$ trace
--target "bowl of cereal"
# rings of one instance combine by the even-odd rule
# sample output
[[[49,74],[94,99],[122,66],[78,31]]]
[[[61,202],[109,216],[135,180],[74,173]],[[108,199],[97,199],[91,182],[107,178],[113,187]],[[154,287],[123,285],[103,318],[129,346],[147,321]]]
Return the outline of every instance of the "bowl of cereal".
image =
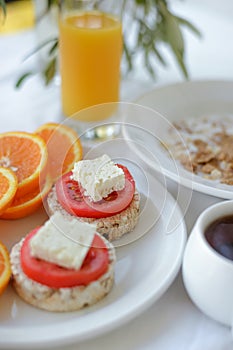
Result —
[[[145,115],[128,114],[126,119],[127,123],[138,127],[138,130],[126,128],[124,133],[127,138],[137,140],[136,148],[139,156],[153,169],[184,186],[203,193],[225,199],[233,199],[233,101],[232,97],[233,81],[195,81],[174,84],[155,89],[138,99],[137,103],[147,107],[149,112]]]

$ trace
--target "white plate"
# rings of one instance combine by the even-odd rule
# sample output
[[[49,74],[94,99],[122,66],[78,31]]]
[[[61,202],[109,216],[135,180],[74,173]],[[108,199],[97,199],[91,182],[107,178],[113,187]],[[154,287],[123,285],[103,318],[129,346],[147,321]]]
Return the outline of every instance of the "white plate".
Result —
[[[134,144],[138,154],[154,169],[162,173],[166,176],[191,189],[221,198],[229,199],[233,199],[233,187],[228,185],[221,184],[216,181],[204,179],[185,170],[179,165],[177,161],[171,159],[166,151],[162,149],[159,140],[166,142],[168,135],[168,130],[172,122],[189,118],[197,118],[206,115],[224,115],[229,114],[233,115],[233,82],[229,81],[197,81],[180,83],[155,89],[141,97],[135,102],[143,106],[149,107],[147,112],[140,113],[128,113],[126,120],[127,122],[138,126],[147,132],[143,134],[142,130],[136,131],[132,128],[125,128],[126,135],[132,140],[137,139],[140,145],[143,144],[147,152],[144,152],[142,148]],[[148,151],[152,152],[150,157]]]
[[[147,308],[161,296],[171,284],[178,272],[180,267],[186,238],[186,230],[181,211],[170,194],[166,190],[155,178],[147,174],[147,178],[150,190],[150,201],[145,201],[148,188],[137,181],[137,175],[133,169],[134,176],[143,200],[143,206],[149,205],[148,210],[143,210],[136,232],[143,232],[146,227],[153,226],[147,233],[132,243],[121,246],[116,249],[117,255],[115,282],[113,289],[108,296],[95,305],[77,312],[65,313],[50,313],[32,307],[21,300],[9,285],[0,299],[0,348],[11,348],[23,349],[46,346],[56,346],[86,339],[102,334],[127,322]],[[9,248],[32,228],[42,223],[46,218],[46,213],[42,210],[29,218],[16,221],[0,221],[1,240],[7,244]],[[136,231],[128,235],[133,236]]]

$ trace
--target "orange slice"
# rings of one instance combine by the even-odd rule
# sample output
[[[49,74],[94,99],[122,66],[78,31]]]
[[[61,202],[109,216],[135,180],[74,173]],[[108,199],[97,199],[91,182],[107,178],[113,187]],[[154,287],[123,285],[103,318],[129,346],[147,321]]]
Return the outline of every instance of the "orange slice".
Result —
[[[39,185],[39,176],[45,171],[48,158],[47,148],[43,139],[39,135],[23,132],[9,132],[0,134],[0,166],[9,168],[16,174],[18,181],[18,187],[16,195],[18,197],[22,196],[38,187]]]
[[[11,276],[11,272],[9,254],[7,248],[5,247],[3,243],[0,242],[0,295],[1,295],[7,286]]]
[[[48,170],[51,177],[54,181],[58,178],[63,174],[69,171],[73,168],[74,163],[78,161],[82,158],[82,146],[78,137],[77,133],[71,128],[67,126],[61,124],[53,123],[48,123],[39,127],[36,131],[45,141],[47,145],[48,151]]]
[[[25,217],[31,214],[37,210],[41,205],[43,201],[49,192],[52,186],[52,182],[49,176],[47,176],[44,184],[42,188],[39,187],[32,192],[25,195],[21,197],[14,198],[14,199],[10,207],[7,208],[5,212],[1,215],[0,216],[1,219],[17,219]]]
[[[18,182],[17,178],[13,171],[7,168],[1,167],[0,168],[0,214],[4,212],[10,205],[14,197],[17,190]]]

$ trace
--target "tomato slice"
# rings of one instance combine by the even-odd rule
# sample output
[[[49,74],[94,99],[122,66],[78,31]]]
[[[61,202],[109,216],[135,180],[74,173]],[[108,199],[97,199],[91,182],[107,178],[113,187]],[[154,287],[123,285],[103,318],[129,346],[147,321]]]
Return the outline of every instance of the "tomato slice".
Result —
[[[75,216],[91,218],[103,218],[111,216],[121,212],[129,206],[133,198],[135,190],[135,184],[134,180],[132,176],[126,167],[118,164],[116,165],[124,171],[125,177],[125,186],[123,190],[119,191],[114,191],[107,197],[98,202],[94,202],[90,201],[88,197],[83,195],[83,191],[78,182],[71,179],[72,172],[67,173],[60,178],[56,183],[56,191],[57,197],[59,202],[66,211],[71,214]]]
[[[39,228],[36,228],[27,235],[23,243],[21,250],[21,257],[20,255],[22,270],[30,279],[52,288],[66,288],[89,284],[91,282],[96,280],[107,271],[109,262],[108,250],[102,239],[97,235],[94,236],[93,242],[82,265],[82,267],[78,270],[64,268],[52,263],[32,257],[30,253],[30,248],[29,241],[37,232]]]

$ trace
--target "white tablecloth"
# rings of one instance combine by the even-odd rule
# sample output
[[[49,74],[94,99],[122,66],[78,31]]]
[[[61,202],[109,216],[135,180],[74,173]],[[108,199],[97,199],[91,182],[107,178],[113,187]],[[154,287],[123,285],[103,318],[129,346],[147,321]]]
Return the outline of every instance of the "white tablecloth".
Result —
[[[80,346],[83,350],[98,349],[105,350],[109,349],[172,350],[176,349],[183,350],[228,350],[233,349],[233,344],[229,329],[213,321],[201,313],[192,303],[188,297],[183,286],[181,275],[178,275],[174,283],[164,295],[149,309],[128,324],[97,338],[83,342]],[[34,58],[22,64],[22,58],[35,47],[35,35],[33,31],[28,31],[13,35],[0,36],[0,98],[1,112],[0,131],[21,130],[33,131],[36,127],[44,122],[59,120],[61,114],[59,100],[59,87],[52,86],[45,89],[38,76],[29,80],[20,91],[14,91],[14,84],[16,79],[24,70],[35,66]],[[186,46],[186,60],[191,79],[233,79],[233,46],[232,42],[233,32],[233,3],[229,0],[196,0],[176,1],[172,0],[172,6],[178,15],[182,15],[190,20],[200,28],[204,37],[200,40],[185,30]],[[183,80],[182,76],[171,54],[164,48],[165,53],[171,65],[167,68],[158,67],[158,82],[153,82],[141,75],[139,69],[136,74],[122,83],[122,100],[133,100],[153,87]],[[199,213],[205,208],[219,199],[194,192],[192,200],[185,218],[189,233]],[[176,184],[169,182],[169,190],[173,195],[176,191]],[[78,344],[62,348],[73,350],[79,348]]]

